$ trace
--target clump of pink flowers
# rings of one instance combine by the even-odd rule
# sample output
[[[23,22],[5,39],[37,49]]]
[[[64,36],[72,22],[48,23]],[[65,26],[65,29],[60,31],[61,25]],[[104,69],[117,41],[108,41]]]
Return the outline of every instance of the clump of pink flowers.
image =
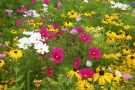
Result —
[[[43,3],[47,5],[50,3],[48,0],[43,0]]]
[[[101,54],[101,50],[99,48],[95,47],[90,47],[89,50],[90,53],[88,57],[92,60],[94,59],[92,58],[96,58],[98,60],[100,58]]]
[[[124,80],[127,80],[133,78],[133,76],[129,74],[123,74]]]
[[[13,11],[14,10],[7,10],[7,9],[4,11],[8,12],[9,17]]]
[[[16,25],[19,25],[23,23],[21,22],[23,21],[19,20],[17,22],[16,20]]]
[[[58,4],[57,8],[62,8],[62,6],[60,5],[62,5],[59,1]]]
[[[91,40],[91,36],[88,34],[84,33],[84,36],[81,32],[80,35],[78,35],[79,38],[85,42],[89,44],[92,42],[89,40]]]
[[[52,52],[50,57],[52,61],[53,59],[53,63],[61,63],[64,58],[63,51],[63,49],[58,47],[55,48],[54,49],[53,47]]]

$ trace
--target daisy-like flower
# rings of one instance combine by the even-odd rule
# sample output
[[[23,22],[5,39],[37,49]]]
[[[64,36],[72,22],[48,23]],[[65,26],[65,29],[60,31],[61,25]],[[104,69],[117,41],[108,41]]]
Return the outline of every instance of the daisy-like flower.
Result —
[[[43,54],[44,54],[44,52],[48,53],[49,52],[48,48],[50,47],[48,46],[47,46],[46,42],[44,45],[42,41],[41,43],[40,41],[34,45],[34,48],[38,50],[36,52]]]
[[[53,77],[52,76],[53,72],[51,66],[49,68],[48,66],[46,72],[47,76]]]
[[[72,23],[68,21],[69,22],[64,22],[64,26],[69,27],[70,27],[74,24]]]
[[[41,35],[42,39],[44,36],[45,38],[49,36],[49,31],[48,33],[47,28],[41,28],[40,31],[38,31]]]
[[[39,56],[43,56],[43,60],[46,56],[46,52],[43,53],[45,54],[39,54]]]
[[[70,13],[69,11],[67,14],[69,17],[70,18],[77,18],[77,16],[78,18],[77,13],[75,13],[72,9]]]
[[[72,34],[77,34],[78,33],[76,29],[73,29],[69,32]]]
[[[68,76],[72,76],[71,77],[72,80],[73,76],[75,76],[79,79],[81,79],[81,76],[76,73],[79,72],[77,69],[72,69],[74,70],[70,70],[68,73]]]
[[[2,65],[6,65],[5,64],[4,60],[0,60],[0,68],[4,66]]]
[[[50,3],[48,0],[43,0],[43,3],[47,5]]]
[[[80,28],[76,28],[77,32],[82,33],[83,33],[83,30]]]
[[[89,69],[84,68],[84,69],[78,71],[80,72],[77,72],[78,74],[79,75],[83,78],[89,78],[93,77],[94,73],[95,73],[92,69],[88,68]]]
[[[98,60],[100,58],[101,54],[101,50],[99,48],[95,47],[90,47],[89,50],[90,53],[88,57],[92,60],[94,59],[92,58],[96,58]]]
[[[133,76],[129,74],[123,74],[124,80],[127,80],[133,78]]]
[[[17,50],[12,50],[9,52],[9,56],[14,59],[18,59],[18,58],[22,57],[22,53],[21,50],[15,49]]]
[[[120,70],[119,72],[118,70],[114,73],[120,77],[122,76]]]
[[[29,38],[29,40],[33,43],[38,43],[39,41],[40,39],[41,41],[41,37],[42,38],[40,33],[33,33]]]
[[[67,17],[65,16],[67,15],[63,14],[60,16],[63,17],[65,19]]]
[[[130,65],[135,66],[135,54],[131,55],[127,55],[126,57],[127,61],[127,65],[132,66]]]
[[[92,66],[92,62],[87,60],[86,65],[86,66],[91,67]]]
[[[22,24],[22,21],[18,20],[17,22],[16,20],[16,25],[18,25]]]
[[[6,56],[6,54],[0,54],[0,58],[2,58]]]
[[[23,8],[20,10],[17,9],[17,12],[22,12],[20,13],[24,12],[27,12],[26,9],[27,8]]]
[[[29,46],[33,46],[31,44],[31,40],[30,42],[29,38],[24,37],[20,39],[19,40],[19,44],[16,44],[20,47],[19,48],[27,49],[28,47]]]
[[[27,35],[31,35],[34,34],[34,31],[28,32],[30,31],[27,32],[23,31],[23,34]]]
[[[79,34],[78,37],[85,42],[89,44],[92,42],[89,40],[91,40],[91,36],[88,34],[84,33],[84,36],[81,32],[79,37]]]
[[[8,12],[9,17],[13,11],[14,10],[7,10],[7,9],[4,11]]]
[[[75,61],[74,68],[75,68],[79,67],[81,62],[80,58],[74,58],[74,63]]]
[[[52,51],[50,58],[53,60],[53,63],[61,63],[64,58],[64,55],[62,55],[63,53],[63,49],[61,48],[55,47],[57,48],[53,48]]]
[[[130,54],[131,50],[127,48],[128,49],[124,49],[122,50],[123,54]]]
[[[113,74],[109,73],[105,73],[101,68],[99,72],[100,73],[95,73],[93,77],[95,82],[96,81],[98,80],[99,85],[103,85],[107,82],[106,81],[110,83],[111,83],[111,79],[113,78]]]

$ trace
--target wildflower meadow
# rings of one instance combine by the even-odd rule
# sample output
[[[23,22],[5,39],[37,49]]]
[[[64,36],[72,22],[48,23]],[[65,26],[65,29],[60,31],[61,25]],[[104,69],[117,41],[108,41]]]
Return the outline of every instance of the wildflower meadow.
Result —
[[[135,90],[135,0],[0,0],[0,90]]]

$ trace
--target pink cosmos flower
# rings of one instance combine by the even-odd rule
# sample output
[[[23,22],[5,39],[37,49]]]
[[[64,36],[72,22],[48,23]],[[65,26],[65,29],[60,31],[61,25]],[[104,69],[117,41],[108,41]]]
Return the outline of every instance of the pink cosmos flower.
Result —
[[[77,34],[78,33],[76,29],[73,29],[69,32],[72,34]]]
[[[76,21],[78,21],[82,19],[80,16],[82,15],[78,15],[78,18],[77,16]]]
[[[41,83],[43,81],[41,80],[37,80],[37,83]]]
[[[0,43],[0,48],[2,45],[2,43]]]
[[[50,3],[48,0],[43,0],[43,3],[47,5]]]
[[[22,12],[20,13],[24,12],[27,12],[26,9],[27,8],[23,8],[20,10],[17,9],[17,12]]]
[[[6,54],[0,54],[0,58],[2,58],[6,56]]]
[[[101,50],[99,48],[95,47],[90,47],[89,50],[90,53],[88,57],[92,60],[94,59],[92,58],[96,58],[98,60],[100,58],[101,54]]]
[[[0,34],[2,34],[1,32]]]
[[[60,5],[62,5],[59,1],[58,4],[57,8],[62,8],[62,6]]]
[[[4,11],[8,12],[9,17],[13,11],[14,10],[7,10],[7,9]]]
[[[8,47],[6,45],[2,45],[2,47]]]
[[[52,38],[56,36],[54,35],[56,34],[52,33],[50,34],[49,34],[48,38]]]
[[[61,36],[62,34],[63,33],[59,31],[57,32],[56,33],[57,36]]]
[[[74,63],[75,61],[74,68],[75,68],[79,67],[81,62],[80,58],[74,58]]]
[[[78,71],[80,72],[77,72],[78,74],[79,75],[83,78],[89,78],[93,77],[94,73],[95,73],[92,69],[88,68],[89,69],[84,68],[84,69]]]
[[[31,1],[33,2],[29,2],[33,5],[38,2],[35,0]]]
[[[54,29],[59,28],[61,27],[57,24],[53,24],[53,28],[56,28]]]
[[[127,80],[133,78],[133,76],[129,74],[123,74],[124,80]]]
[[[49,67],[47,67],[47,71],[46,72],[47,76],[53,77],[52,76],[53,72],[51,66]]]
[[[16,20],[16,25],[18,25],[22,24],[22,21],[18,20],[17,22]]]
[[[45,38],[49,36],[49,31],[48,33],[47,28],[41,28],[40,31],[38,31],[41,35],[42,38],[46,37]]]
[[[84,33],[84,37],[82,33],[81,32],[80,36],[78,35],[79,38],[85,42],[89,44],[92,42],[90,41],[88,40],[91,40],[91,36],[88,34]]]
[[[62,55],[63,53],[63,49],[61,48],[55,47],[57,48],[53,48],[52,51],[50,58],[53,60],[53,63],[61,63],[62,61],[63,58],[64,60],[64,55]]]
[[[60,29],[63,31],[68,31],[68,28],[64,28],[66,29]]]
[[[46,52],[43,53],[45,54],[39,54],[39,56],[43,56],[43,60],[46,56]],[[43,44],[44,44],[44,43],[43,42]]]
[[[79,33],[83,33],[83,30],[80,28],[76,28],[76,29]]]
[[[131,13],[135,14],[135,10]]]

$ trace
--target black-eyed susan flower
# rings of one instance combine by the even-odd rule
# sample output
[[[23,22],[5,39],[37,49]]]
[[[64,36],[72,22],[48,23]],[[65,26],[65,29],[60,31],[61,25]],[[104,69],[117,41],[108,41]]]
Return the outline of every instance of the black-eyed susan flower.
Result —
[[[107,82],[106,81],[110,83],[111,83],[111,79],[113,78],[113,74],[109,73],[105,73],[104,70],[100,69],[100,71],[99,72],[94,74],[93,79],[94,77],[94,82],[98,80],[99,85],[103,85]]]
[[[10,57],[14,59],[18,59],[18,58],[22,57],[22,53],[21,50],[15,49],[17,50],[11,50],[9,53]]]
[[[76,73],[79,72],[77,69],[72,69],[74,70],[70,70],[68,73],[70,77],[71,75],[71,80],[74,75],[79,79],[81,79],[81,76]]]
[[[65,19],[67,17],[65,16],[67,15],[63,14],[60,16],[63,17]]]
[[[64,22],[64,26],[69,27],[70,27],[74,24],[72,23],[68,21],[69,22]]]
[[[131,50],[127,48],[122,50],[123,54],[130,54]]]
[[[135,66],[135,54],[131,55],[127,55],[126,60],[127,58],[127,63],[129,66],[133,65],[131,66]]]
[[[1,58],[0,63],[0,68],[4,66],[2,65],[5,65],[4,59],[3,61]]]
[[[69,17],[70,18],[77,18],[77,13],[75,13],[72,9],[70,13],[69,11],[67,14]]]
[[[115,41],[115,39],[113,38],[109,38],[105,41],[109,43],[109,44],[113,44]]]
[[[12,30],[11,33],[16,34],[17,32],[18,31]]]

